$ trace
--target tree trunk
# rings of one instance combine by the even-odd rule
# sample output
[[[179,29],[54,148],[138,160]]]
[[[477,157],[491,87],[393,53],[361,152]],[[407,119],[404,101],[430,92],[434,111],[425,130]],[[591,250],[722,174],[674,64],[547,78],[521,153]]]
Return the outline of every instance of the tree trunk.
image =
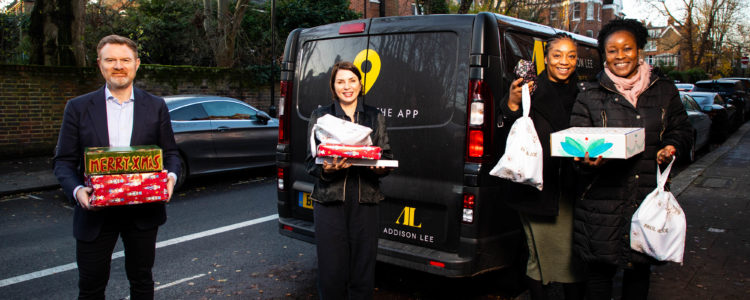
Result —
[[[72,50],[77,66],[84,67],[87,65],[86,54],[86,50],[84,44],[85,37],[84,33],[85,29],[85,6],[86,0],[72,0],[72,11],[73,17],[71,26],[72,42]]]
[[[30,34],[32,41],[32,48],[30,62],[33,64],[52,66],[71,66],[80,65],[77,61],[78,56],[74,49],[78,46],[74,44],[74,40],[80,40],[80,49],[83,49],[82,42],[83,29],[82,24],[74,29],[74,17],[75,19],[74,5],[71,1],[61,0],[37,0],[32,11],[30,30]],[[82,53],[80,54],[81,60],[81,64],[85,64],[85,59]],[[74,33],[81,35],[74,35]]]
[[[461,0],[460,3],[458,11],[458,14],[467,14],[473,2],[473,0]]]
[[[233,67],[235,62],[234,56],[237,34],[241,28],[241,24],[248,6],[248,0],[238,0],[233,14],[229,13],[229,0],[217,0],[217,9],[214,15],[212,7],[212,0],[204,0],[204,15],[207,17],[204,21],[204,28],[214,53],[215,62],[218,67]]]

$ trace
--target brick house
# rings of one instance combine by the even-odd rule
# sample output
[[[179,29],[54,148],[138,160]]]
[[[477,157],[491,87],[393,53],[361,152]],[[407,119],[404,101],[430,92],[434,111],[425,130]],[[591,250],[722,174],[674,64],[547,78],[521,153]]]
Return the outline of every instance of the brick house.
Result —
[[[354,11],[361,13],[364,18],[369,18],[391,16],[407,16],[419,14],[414,0],[351,0],[349,8]]]
[[[648,40],[644,48],[643,55],[646,62],[653,66],[663,65],[675,67],[679,69],[683,64],[681,63],[680,50],[681,44],[683,37],[680,32],[680,28],[670,20],[666,26],[653,26],[651,23],[646,26],[648,30],[649,36]]]
[[[543,13],[546,17],[547,25],[586,36],[596,38],[602,25],[616,18],[624,18],[622,0],[553,0],[548,13]]]
[[[6,13],[11,14],[21,14],[30,13],[33,8],[34,4],[34,0],[15,0],[5,8]]]

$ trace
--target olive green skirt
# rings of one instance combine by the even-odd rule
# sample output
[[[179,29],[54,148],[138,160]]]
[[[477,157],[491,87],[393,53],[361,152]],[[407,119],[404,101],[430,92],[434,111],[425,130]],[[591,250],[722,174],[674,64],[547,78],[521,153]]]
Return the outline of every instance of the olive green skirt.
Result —
[[[573,204],[560,200],[559,215],[555,217],[537,216],[521,213],[520,218],[524,228],[529,251],[529,257],[527,263],[527,276],[544,284],[552,282],[567,283],[579,282],[583,280],[582,264],[574,262],[573,251]]]

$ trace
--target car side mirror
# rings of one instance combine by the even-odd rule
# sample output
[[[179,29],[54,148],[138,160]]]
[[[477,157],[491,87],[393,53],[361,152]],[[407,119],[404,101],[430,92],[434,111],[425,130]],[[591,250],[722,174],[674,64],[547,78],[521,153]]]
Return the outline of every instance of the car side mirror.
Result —
[[[256,116],[257,120],[261,123],[265,125],[265,124],[269,124],[268,123],[271,118],[269,115],[264,112],[260,111],[259,111]]]
[[[713,107],[709,105],[710,106],[704,106],[702,107],[702,111],[707,112],[709,112],[713,110]]]

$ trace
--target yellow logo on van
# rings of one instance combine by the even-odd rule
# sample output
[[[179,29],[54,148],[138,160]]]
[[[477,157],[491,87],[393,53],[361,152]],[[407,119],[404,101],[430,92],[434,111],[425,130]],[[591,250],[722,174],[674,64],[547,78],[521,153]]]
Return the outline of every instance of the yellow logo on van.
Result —
[[[544,55],[544,47],[546,43],[541,40],[535,39],[534,42],[533,55],[532,53],[533,58],[532,59],[535,63],[536,65],[537,75],[541,74],[541,72],[545,70]]]
[[[367,94],[377,79],[381,68],[381,63],[380,58],[376,51],[369,49],[365,49],[358,53],[353,62],[353,63],[360,71],[364,80],[363,84],[364,88],[363,94]],[[363,72],[362,64],[367,61],[371,62],[370,63],[370,68],[368,72]]]
[[[398,217],[395,222],[396,224],[408,226],[412,227],[421,228],[422,226],[422,222],[415,226],[415,212],[416,208],[412,207],[405,206]]]

